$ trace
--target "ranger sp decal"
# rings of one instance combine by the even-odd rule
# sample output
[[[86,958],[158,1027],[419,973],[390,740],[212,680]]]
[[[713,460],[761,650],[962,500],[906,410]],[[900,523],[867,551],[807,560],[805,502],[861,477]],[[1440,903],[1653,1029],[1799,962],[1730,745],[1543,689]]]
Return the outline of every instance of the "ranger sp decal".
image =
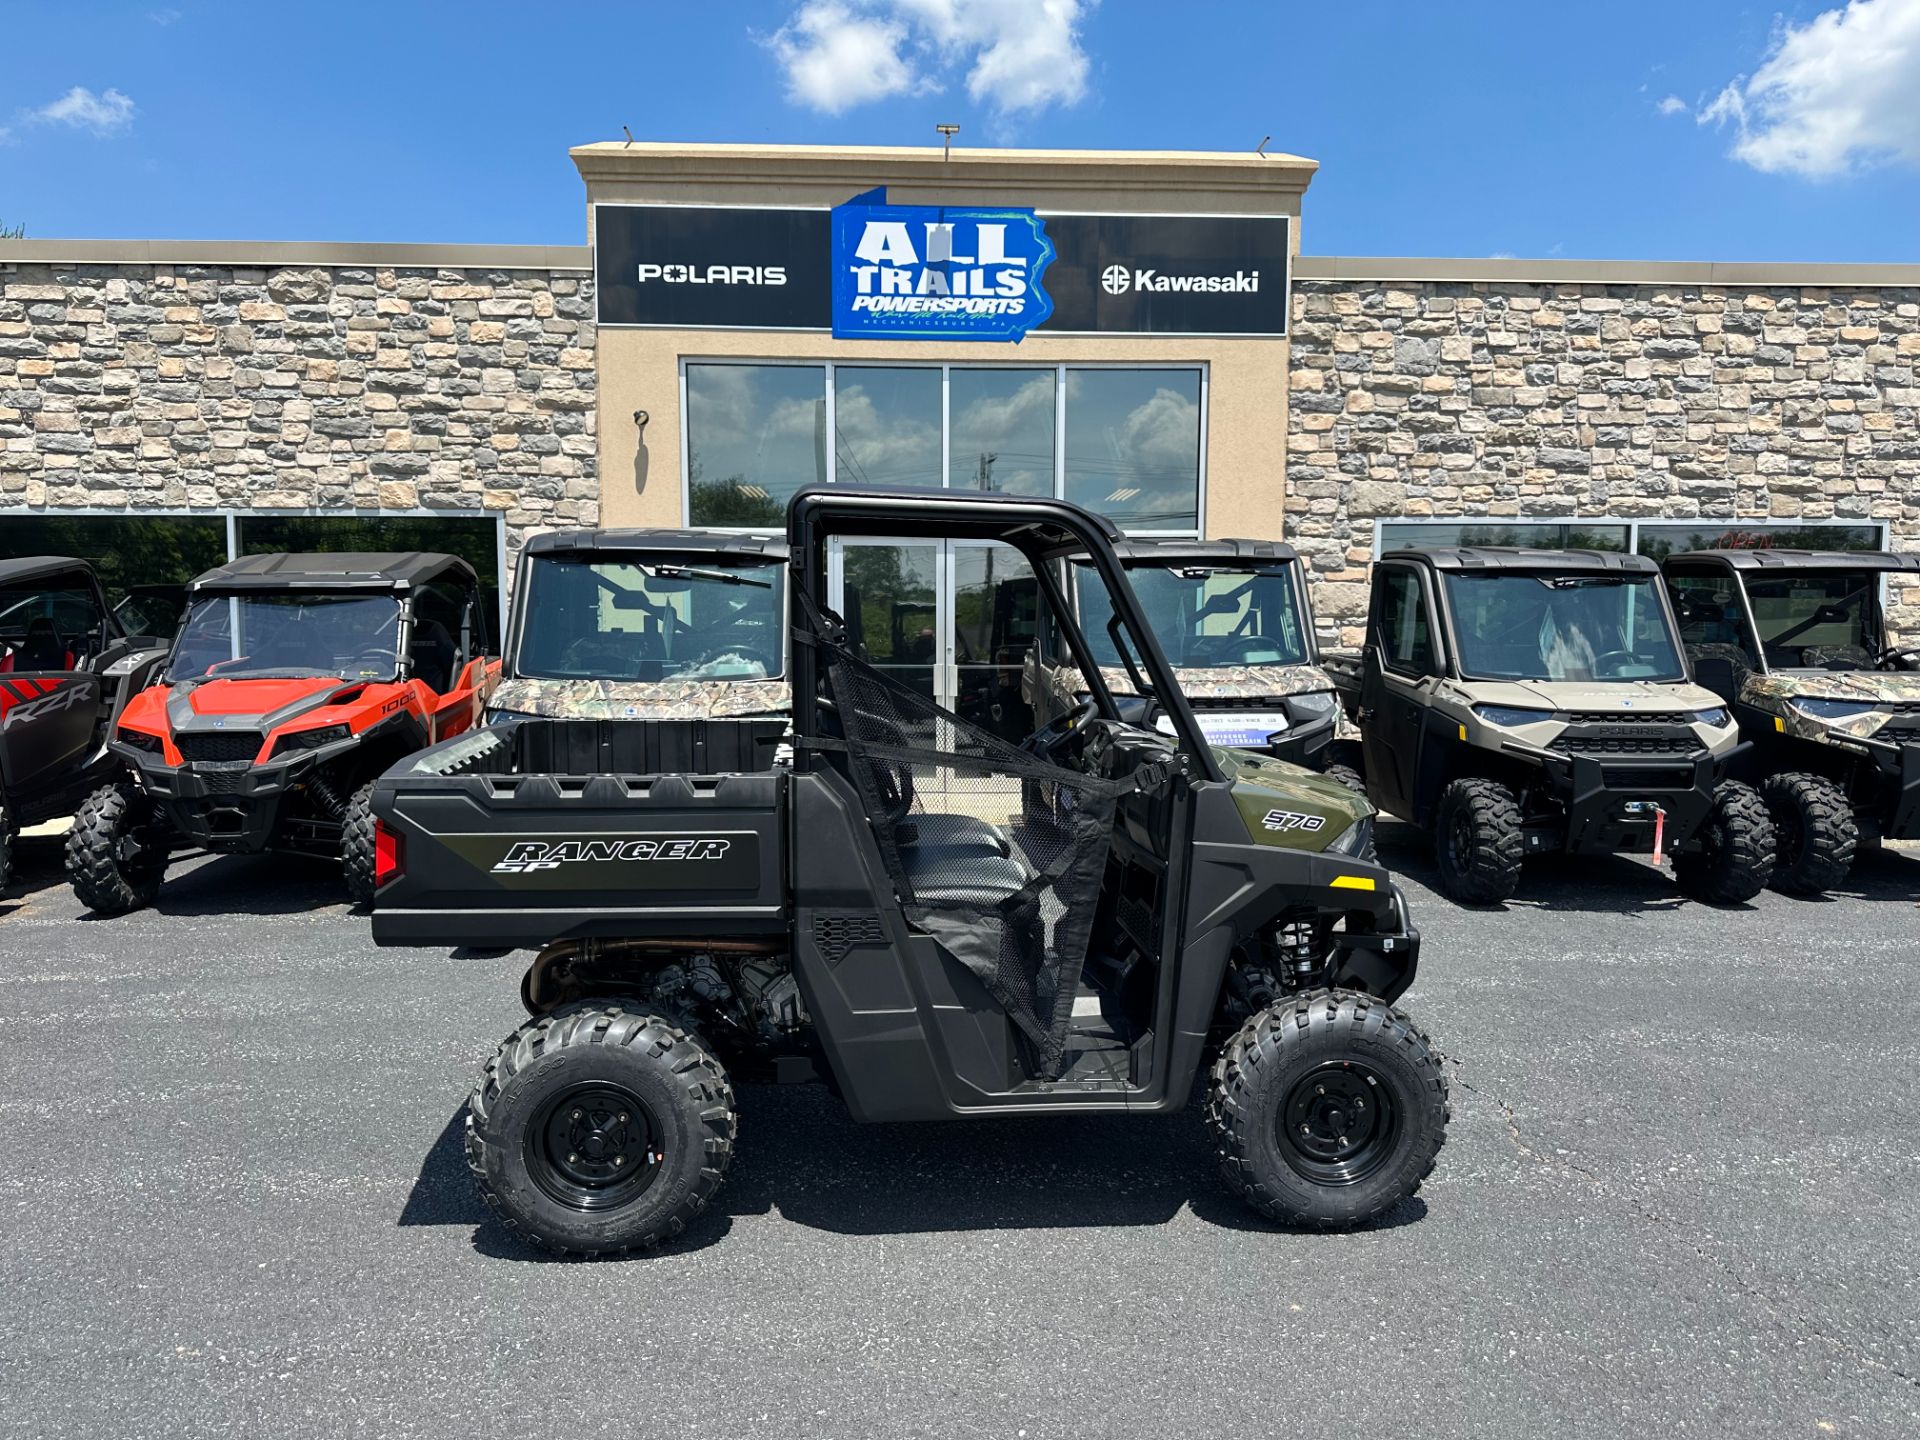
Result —
[[[613,839],[516,842],[490,870],[496,874],[514,874],[556,870],[567,864],[584,863],[674,861],[715,861],[724,859],[730,847],[730,839],[705,836],[664,836],[644,839]]]

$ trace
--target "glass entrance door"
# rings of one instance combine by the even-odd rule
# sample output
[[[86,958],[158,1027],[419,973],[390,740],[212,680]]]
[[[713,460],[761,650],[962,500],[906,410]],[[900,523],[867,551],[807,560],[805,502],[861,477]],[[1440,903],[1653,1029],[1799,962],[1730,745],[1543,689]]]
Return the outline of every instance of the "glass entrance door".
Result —
[[[1022,697],[1022,669],[1036,634],[1039,596],[1032,569],[1018,551],[1001,544],[957,541],[917,542],[862,539],[834,541],[830,585],[833,607],[845,618],[855,651],[893,679],[1012,744],[1024,739],[1035,727],[1032,709]]]

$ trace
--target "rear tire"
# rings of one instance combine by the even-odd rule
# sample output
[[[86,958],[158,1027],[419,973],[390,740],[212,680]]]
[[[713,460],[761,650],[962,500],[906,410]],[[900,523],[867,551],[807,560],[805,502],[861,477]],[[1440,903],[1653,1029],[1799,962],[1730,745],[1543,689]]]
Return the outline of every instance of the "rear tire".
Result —
[[[1441,890],[1454,900],[1469,904],[1496,904],[1509,899],[1518,887],[1524,855],[1521,808],[1510,789],[1495,780],[1461,779],[1453,781],[1442,794],[1437,814],[1435,840]]]
[[[1860,831],[1845,793],[1834,783],[1818,775],[1797,772],[1770,776],[1760,787],[1777,838],[1776,862],[1771,879],[1773,887],[1784,892],[1803,895],[1820,894],[1844,882],[1860,848]]]
[[[130,784],[122,782],[101,787],[86,799],[75,816],[66,841],[65,862],[66,874],[79,901],[96,915],[117,916],[151,905],[159,894],[167,863],[167,836],[150,797]]]
[[[723,1067],[697,1039],[657,1015],[626,1009],[617,1001],[585,1001],[531,1020],[500,1046],[470,1098],[466,1158],[485,1199],[509,1231],[560,1255],[616,1254],[661,1243],[679,1234],[717,1192],[730,1162],[737,1126],[733,1093]]]
[[[1450,1117],[1445,1073],[1427,1038],[1400,1012],[1373,996],[1346,990],[1321,990],[1284,1000],[1251,1017],[1222,1051],[1214,1067],[1206,1114],[1226,1182],[1250,1207],[1279,1222],[1330,1229],[1357,1226],[1379,1218],[1416,1192],[1434,1167]]]
[[[1757,791],[1740,782],[1726,782],[1716,789],[1713,806],[1699,833],[1700,850],[1675,855],[1675,877],[1683,891],[1694,898],[1713,904],[1734,904],[1751,900],[1767,886],[1774,870],[1776,851],[1774,828],[1765,803]]]
[[[346,888],[351,901],[357,904],[371,904],[376,889],[376,844],[375,819],[372,809],[373,782],[369,782],[354,792],[348,804],[342,822],[341,859]]]

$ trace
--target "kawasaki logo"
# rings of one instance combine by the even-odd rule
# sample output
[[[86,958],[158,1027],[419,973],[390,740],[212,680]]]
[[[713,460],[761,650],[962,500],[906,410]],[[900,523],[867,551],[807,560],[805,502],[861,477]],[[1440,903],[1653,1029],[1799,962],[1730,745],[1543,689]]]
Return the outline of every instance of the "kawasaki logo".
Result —
[[[555,870],[570,863],[681,861],[714,861],[726,857],[731,843],[729,839],[697,836],[667,836],[632,840],[601,840],[529,841],[514,843],[503,858],[491,867],[491,874],[513,874]]]
[[[1102,273],[1101,286],[1108,294],[1119,295],[1131,290],[1152,293],[1257,293],[1260,286],[1260,271],[1237,271],[1231,275],[1166,275],[1152,269],[1137,269],[1130,271],[1121,265],[1111,265]]]
[[[713,264],[703,266],[674,263],[662,264],[642,263],[637,266],[637,278],[640,283],[658,281],[669,284],[716,285],[783,286],[787,283],[786,268],[775,264],[770,266]]]

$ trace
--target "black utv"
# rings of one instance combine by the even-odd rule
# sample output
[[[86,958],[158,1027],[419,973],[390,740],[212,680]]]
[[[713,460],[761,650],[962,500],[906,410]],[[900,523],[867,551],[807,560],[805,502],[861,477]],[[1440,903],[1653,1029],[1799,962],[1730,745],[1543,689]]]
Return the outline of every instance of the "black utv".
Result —
[[[519,946],[538,952],[521,985],[530,1020],[502,1044],[471,1095],[466,1153],[483,1193],[509,1227],[561,1252],[617,1252],[675,1235],[720,1185],[736,1141],[730,1075],[829,1080],[858,1121],[1180,1111],[1205,1072],[1208,1117],[1228,1182],[1257,1210],[1288,1223],[1348,1227],[1381,1215],[1414,1191],[1433,1166],[1448,1116],[1446,1079],[1430,1043],[1393,1004],[1414,979],[1420,941],[1390,876],[1367,859],[1372,807],[1340,784],[1261,757],[1209,747],[1125,576],[1106,521],[1053,499],[831,488],[802,491],[789,508],[788,610],[794,709],[791,760],[762,743],[779,718],[531,719],[497,725],[410,757],[378,781],[374,938],[384,945]],[[1080,672],[1085,701],[1014,746],[862,660],[827,602],[829,540],[846,535],[997,542],[1030,569]],[[1102,578],[1111,607],[1108,631],[1137,694],[1155,696],[1173,734],[1127,725],[1062,592],[1076,560]],[[1023,804],[1028,787],[1041,787],[1055,803]]]
[[[8,879],[14,837],[20,828],[71,814],[118,764],[107,748],[116,714],[165,659],[165,642],[125,633],[106,601],[93,567],[84,560],[65,557],[30,557],[0,561],[0,888]]]

